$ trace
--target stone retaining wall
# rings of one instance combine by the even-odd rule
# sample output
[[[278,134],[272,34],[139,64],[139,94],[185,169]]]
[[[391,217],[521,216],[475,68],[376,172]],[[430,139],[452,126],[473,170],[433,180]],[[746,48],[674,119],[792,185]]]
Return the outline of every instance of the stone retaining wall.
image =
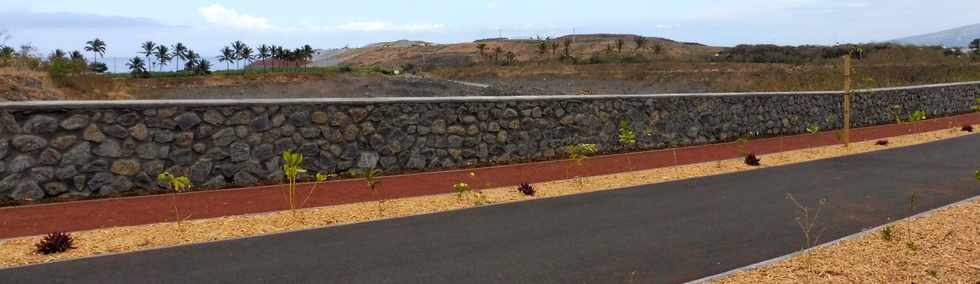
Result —
[[[180,175],[187,175],[198,189],[249,185],[281,181],[280,152],[292,148],[304,154],[307,169],[331,173],[347,173],[366,168],[378,168],[387,173],[561,158],[564,145],[595,142],[603,152],[626,150],[618,141],[618,123],[627,119],[638,140],[633,149],[652,149],[731,141],[743,137],[805,133],[807,126],[815,123],[823,129],[840,128],[840,92],[806,92],[802,93],[778,93],[516,97],[332,99],[153,101],[70,102],[28,102],[0,103],[0,200],[37,200],[46,198],[102,196],[137,190],[158,190],[154,176],[165,170]],[[970,112],[980,94],[980,82],[883,89],[856,94],[854,101],[854,127],[895,122],[892,105],[902,106],[901,115],[906,117],[910,111],[923,110],[933,117]]]

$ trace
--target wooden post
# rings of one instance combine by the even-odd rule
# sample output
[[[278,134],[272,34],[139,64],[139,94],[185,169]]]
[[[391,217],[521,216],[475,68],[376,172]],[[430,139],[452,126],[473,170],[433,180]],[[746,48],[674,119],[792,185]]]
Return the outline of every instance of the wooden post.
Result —
[[[844,56],[844,84],[843,107],[843,126],[842,139],[845,147],[849,147],[850,138],[851,116],[851,64],[852,66],[850,53],[849,54]]]

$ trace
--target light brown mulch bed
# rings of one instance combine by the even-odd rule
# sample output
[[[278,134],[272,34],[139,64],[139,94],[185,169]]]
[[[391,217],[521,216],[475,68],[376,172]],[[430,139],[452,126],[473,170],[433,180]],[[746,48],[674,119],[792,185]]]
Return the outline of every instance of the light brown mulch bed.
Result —
[[[724,284],[735,283],[971,283],[980,283],[980,198],[941,209],[920,217],[901,221],[891,226],[892,235],[891,240],[884,240],[882,229],[866,232],[858,237],[808,251],[782,261],[748,271],[736,273],[726,278],[711,282]]]
[[[33,245],[41,236],[17,238],[0,241],[0,267],[6,267],[63,260],[82,257],[140,250],[208,241],[220,240],[382,219],[407,216],[479,206],[605,190],[755,169],[745,165],[741,159],[721,161],[601,176],[536,184],[537,195],[533,198],[524,196],[513,188],[497,188],[459,195],[451,193],[452,188],[446,188],[447,194],[391,200],[382,203],[379,211],[379,202],[368,202],[281,212],[197,220],[181,222],[180,227],[175,223],[165,223],[74,232],[77,248],[64,253],[52,255],[38,255],[33,252]],[[873,141],[853,143],[850,148],[831,146],[787,152],[761,156],[763,167],[783,165],[924,143],[966,135],[957,129],[937,131],[891,138],[889,147],[875,146]],[[325,187],[317,190],[331,190]]]

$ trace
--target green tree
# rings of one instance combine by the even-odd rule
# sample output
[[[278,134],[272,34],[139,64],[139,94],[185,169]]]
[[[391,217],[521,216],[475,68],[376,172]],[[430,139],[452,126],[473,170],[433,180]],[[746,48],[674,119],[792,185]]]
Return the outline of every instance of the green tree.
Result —
[[[153,55],[156,48],[156,44],[152,41],[147,41],[141,44],[142,51],[139,53],[143,55],[144,55],[144,61],[150,63],[150,65],[153,65],[149,58]]]
[[[235,62],[237,68],[241,66],[237,65],[242,58],[241,57],[242,52],[247,46],[246,44],[240,41],[237,40],[231,43],[231,48],[233,51],[231,59]]]
[[[980,54],[980,38],[976,39],[974,39],[974,40],[970,42],[969,47],[975,53]]]
[[[134,57],[128,61],[127,66],[131,70],[131,74],[135,77],[143,77],[147,74],[146,67],[144,60],[138,57]]]
[[[263,68],[267,67],[266,64],[266,59],[270,58],[271,56],[271,51],[270,47],[264,44],[263,44],[258,47],[257,52],[258,50],[258,58],[261,62]]]
[[[186,60],[184,64],[184,70],[187,71],[195,71],[195,68],[199,62],[197,61],[201,59],[199,54],[198,54],[192,50],[188,49],[185,53],[184,55],[184,59]]]
[[[242,48],[237,57],[244,62],[243,72],[248,66],[255,58],[254,51],[251,47],[246,46]]]
[[[163,67],[167,65],[168,62],[172,59],[169,47],[161,44],[157,46],[154,54],[159,64],[159,71],[163,72]]]
[[[100,39],[97,38],[90,41],[86,42],[86,47],[85,45],[84,50],[93,53],[93,63],[98,63],[97,55],[99,57],[103,57],[106,50],[106,43]]]
[[[172,58],[176,59],[178,68],[181,66],[181,60],[187,60],[187,52],[190,50],[185,46],[182,43],[178,42],[173,47],[173,49]]]
[[[235,51],[230,47],[226,46],[220,50],[220,54],[218,58],[219,62],[225,62],[226,64],[226,70],[230,70],[230,65],[234,60],[235,62],[235,56],[236,58]]]

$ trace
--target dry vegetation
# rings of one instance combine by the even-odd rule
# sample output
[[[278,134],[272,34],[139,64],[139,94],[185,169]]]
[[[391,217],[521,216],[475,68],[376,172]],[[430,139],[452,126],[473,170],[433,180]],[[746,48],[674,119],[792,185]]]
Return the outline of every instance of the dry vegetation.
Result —
[[[10,239],[0,242],[0,267],[6,267],[168,246],[227,239],[360,222],[388,218],[401,217],[502,203],[523,201],[534,198],[547,198],[587,192],[610,190],[631,186],[663,182],[756,169],[745,165],[741,159],[674,167],[535,184],[536,197],[526,197],[514,187],[498,188],[464,193],[461,198],[450,188],[445,188],[447,194],[392,200],[382,203],[383,209],[379,214],[379,203],[369,202],[296,210],[295,214],[289,211],[253,215],[224,217],[183,222],[179,231],[175,223],[165,223],[137,226],[102,229],[75,233],[77,249],[54,255],[40,255],[32,252],[33,245],[41,236]],[[764,167],[783,165],[885,149],[871,141],[852,144],[850,148],[831,146],[787,152],[761,156]],[[889,148],[900,147],[966,135],[957,129],[931,132],[892,138]],[[956,233],[957,238],[970,238],[975,244],[980,241],[980,234]],[[947,232],[951,230],[961,230],[961,227],[944,227],[929,232]],[[977,253],[970,251],[948,251],[960,257]],[[384,185],[384,190],[397,190],[397,185]],[[325,187],[318,190],[331,190]],[[475,175],[481,174],[477,169]]]

